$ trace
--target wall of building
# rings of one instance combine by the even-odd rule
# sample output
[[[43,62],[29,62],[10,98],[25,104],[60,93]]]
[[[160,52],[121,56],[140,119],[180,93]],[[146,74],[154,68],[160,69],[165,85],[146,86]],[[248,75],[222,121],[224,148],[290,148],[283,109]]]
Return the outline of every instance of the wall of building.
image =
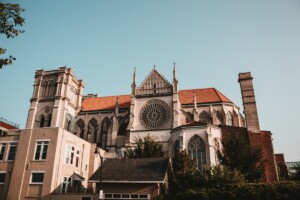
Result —
[[[2,188],[0,195],[3,199],[35,199],[41,197],[46,197],[51,193],[61,193],[62,189],[63,177],[71,178],[73,186],[75,182],[75,176],[84,177],[80,182],[78,191],[71,187],[67,192],[86,192],[88,187],[88,179],[96,169],[93,162],[95,160],[92,148],[93,146],[88,142],[61,128],[38,128],[34,129],[12,130],[8,132],[7,136],[0,138],[0,144],[6,143],[8,147],[10,142],[17,142],[17,149],[15,159],[12,161],[8,161],[4,159],[4,162],[0,162],[0,171],[8,171],[3,188],[0,183],[0,192]],[[42,182],[35,182],[32,177],[34,173],[43,173],[43,178]],[[47,146],[46,157],[42,157],[42,151],[37,150],[40,144],[42,143]],[[66,162],[67,154],[67,147],[69,146],[75,149],[72,150],[73,155]],[[7,158],[8,150],[9,148],[6,148],[5,155]]]

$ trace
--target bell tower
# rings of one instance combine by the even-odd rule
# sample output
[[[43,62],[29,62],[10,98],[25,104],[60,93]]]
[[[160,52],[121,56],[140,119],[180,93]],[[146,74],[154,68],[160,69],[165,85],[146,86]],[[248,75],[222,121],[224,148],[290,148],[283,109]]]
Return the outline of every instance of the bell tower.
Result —
[[[82,99],[83,89],[85,85],[84,81],[78,80],[71,68],[64,67],[60,67],[56,70],[51,70],[47,71],[41,70],[36,70],[33,94],[31,99],[31,103],[26,124],[26,128],[47,127],[65,127],[70,118],[70,115],[73,120],[79,111],[80,111]]]
[[[257,110],[255,97],[254,93],[253,82],[252,84],[253,77],[252,77],[250,72],[245,72],[247,73],[241,73],[240,72],[238,81],[240,84],[241,91],[243,104],[244,108],[245,117],[247,125],[247,129],[250,131],[255,132],[260,132],[260,128],[259,123]]]

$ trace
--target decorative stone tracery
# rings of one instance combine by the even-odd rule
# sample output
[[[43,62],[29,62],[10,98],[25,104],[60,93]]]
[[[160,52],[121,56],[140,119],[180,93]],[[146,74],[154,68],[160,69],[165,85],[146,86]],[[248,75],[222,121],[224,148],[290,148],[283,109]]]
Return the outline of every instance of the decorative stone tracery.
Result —
[[[165,127],[170,118],[170,109],[168,105],[164,101],[156,99],[155,99],[147,102],[142,108],[140,112],[139,118],[142,125],[147,129],[160,129]]]

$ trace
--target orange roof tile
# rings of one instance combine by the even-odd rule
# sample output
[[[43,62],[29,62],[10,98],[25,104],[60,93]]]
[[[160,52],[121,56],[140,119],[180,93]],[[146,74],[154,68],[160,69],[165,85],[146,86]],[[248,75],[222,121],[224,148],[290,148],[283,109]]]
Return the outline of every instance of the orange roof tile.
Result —
[[[6,129],[18,129],[18,127],[14,126],[4,122],[0,121],[0,127],[2,127]]]
[[[229,99],[216,89],[214,88],[205,88],[203,89],[198,89],[184,90],[180,90],[179,93],[179,99],[181,104],[192,104],[193,102],[193,93],[195,92],[197,103],[206,103],[221,102],[225,102],[232,103]]]
[[[130,108],[130,105],[131,99],[130,95],[120,95],[120,96],[113,96],[97,97],[93,97],[84,99],[83,104],[82,102],[83,111],[103,110],[111,110],[115,109],[116,101],[117,97],[118,97],[118,107],[122,109],[123,108]]]
[[[192,104],[193,102],[193,92],[195,92],[197,103],[206,103],[223,102],[227,102],[232,103],[231,101],[220,92],[214,88],[205,88],[203,89],[180,90],[179,93],[179,97],[181,104]],[[119,108],[130,108],[131,99],[130,95],[121,95],[120,96],[116,96],[94,97],[90,97],[85,99],[82,104],[83,110],[84,111],[105,110],[111,110],[115,109],[116,99],[118,97]]]

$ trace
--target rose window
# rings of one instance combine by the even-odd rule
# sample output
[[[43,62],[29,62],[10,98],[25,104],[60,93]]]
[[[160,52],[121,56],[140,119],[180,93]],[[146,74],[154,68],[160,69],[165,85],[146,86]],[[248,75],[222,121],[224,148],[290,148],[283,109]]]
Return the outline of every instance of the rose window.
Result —
[[[159,129],[164,127],[167,123],[170,117],[170,111],[169,107],[164,101],[158,100],[149,100],[142,108],[140,112],[140,121],[145,128],[150,129]]]

